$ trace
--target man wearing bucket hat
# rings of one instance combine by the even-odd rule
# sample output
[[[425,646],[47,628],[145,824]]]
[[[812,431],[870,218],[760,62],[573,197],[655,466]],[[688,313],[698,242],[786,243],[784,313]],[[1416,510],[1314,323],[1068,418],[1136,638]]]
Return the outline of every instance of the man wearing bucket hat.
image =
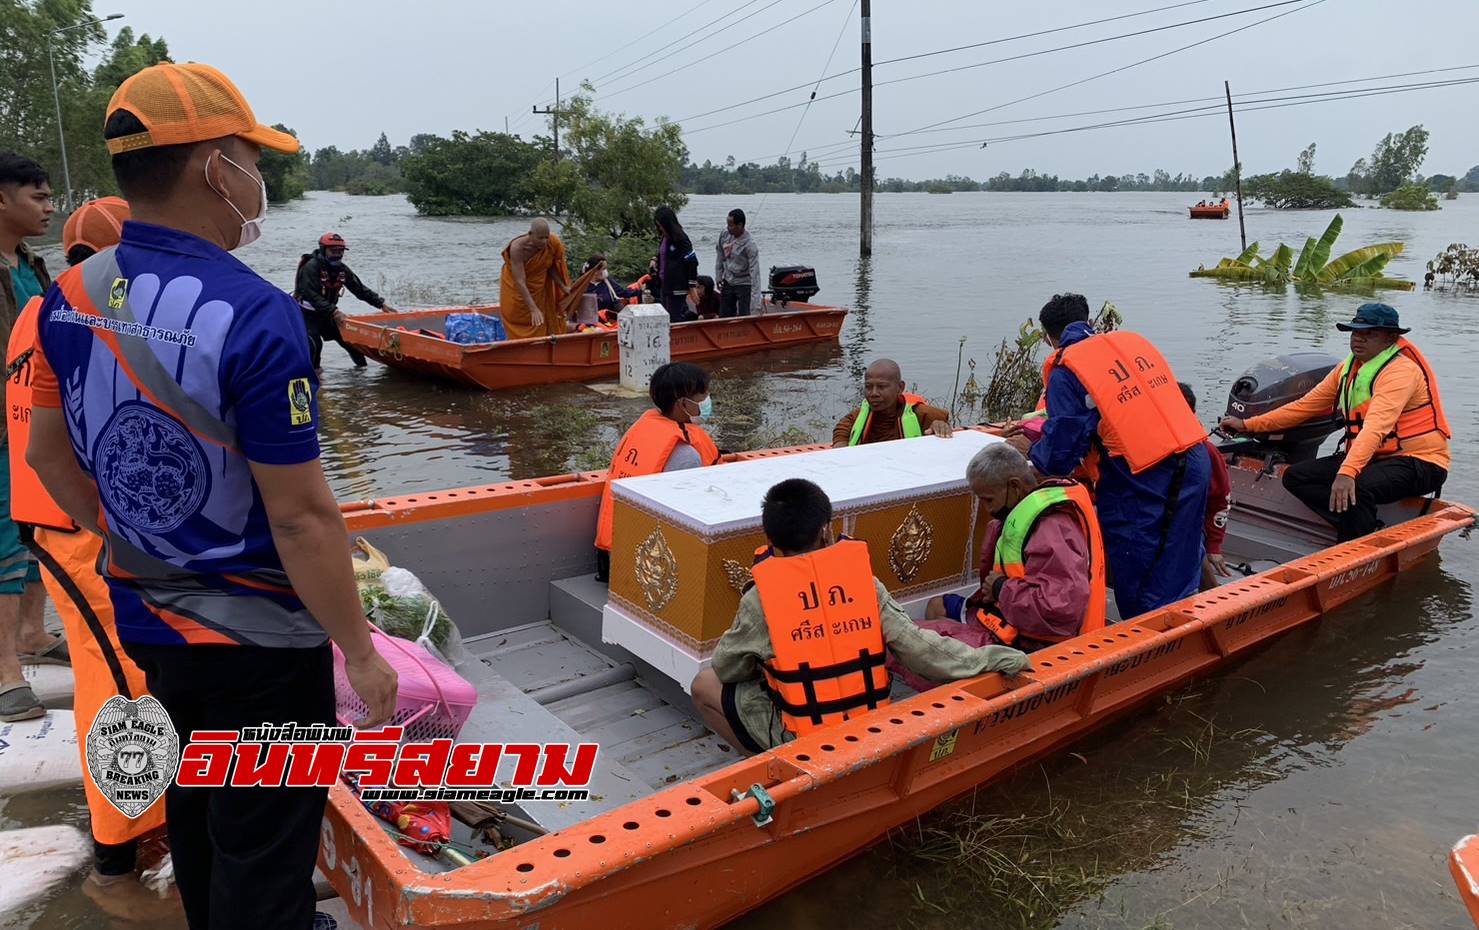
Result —
[[[1338,330],[1350,333],[1350,355],[1305,396],[1265,415],[1248,418],[1225,417],[1221,424],[1225,429],[1258,433],[1276,432],[1335,411],[1345,424],[1345,434],[1336,454],[1289,466],[1282,477],[1285,488],[1336,527],[1339,541],[1352,540],[1379,528],[1377,506],[1441,490],[1450,464],[1449,438],[1453,435],[1443,408],[1436,376],[1424,356],[1404,335],[1397,310],[1381,302],[1361,305],[1351,322],[1337,324]]]
[[[108,104],[104,130],[116,180],[133,213],[116,248],[105,249],[61,275],[47,292],[40,311],[28,460],[65,514],[106,540],[104,564],[119,640],[168,714],[183,746],[196,730],[231,731],[267,723],[334,724],[336,703],[330,639],[343,651],[345,675],[368,709],[367,726],[388,720],[396,698],[396,675],[374,649],[354,583],[346,529],[319,463],[313,376],[296,303],[229,253],[258,239],[268,204],[257,162],[262,148],[296,153],[297,139],[260,124],[231,80],[207,65],[154,65],[125,80]],[[167,822],[181,899],[191,928],[310,927],[314,914],[313,872],[327,791],[310,788],[205,788],[168,785]]]

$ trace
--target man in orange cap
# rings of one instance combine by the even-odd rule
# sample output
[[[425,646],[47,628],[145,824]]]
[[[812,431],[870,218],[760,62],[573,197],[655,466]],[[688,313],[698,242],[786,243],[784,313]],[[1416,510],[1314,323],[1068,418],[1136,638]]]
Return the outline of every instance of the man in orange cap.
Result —
[[[347,246],[340,233],[330,232],[320,236],[316,252],[303,255],[300,261],[293,295],[302,307],[310,342],[310,357],[315,370],[320,368],[322,347],[325,341],[338,342],[350,356],[356,367],[365,367],[367,363],[363,355],[344,341],[339,328],[345,316],[338,308],[338,300],[346,288],[358,299],[386,313],[398,312],[378,294],[364,285],[358,277],[343,261]]]
[[[121,84],[107,106],[104,132],[118,186],[132,209],[119,243],[62,274],[47,292],[40,312],[28,459],[50,495],[73,521],[106,540],[104,568],[121,645],[140,668],[183,745],[195,731],[231,731],[268,724],[333,725],[336,713],[330,638],[343,650],[346,678],[368,708],[365,725],[384,723],[395,706],[396,674],[374,649],[354,583],[346,529],[319,462],[313,376],[296,303],[229,253],[258,239],[268,202],[257,162],[262,148],[296,153],[297,139],[260,124],[231,80],[209,65],[167,63],[144,69]],[[274,927],[309,928],[314,916],[313,872],[326,793],[323,788],[186,788],[170,781],[173,759],[165,759],[135,795],[165,781],[168,828],[182,902],[192,930]],[[131,712],[141,718],[154,711],[147,698]]]
[[[80,205],[65,222],[63,233],[63,244],[68,266],[77,265],[102,249],[112,247],[119,242],[122,232],[122,225],[130,216],[129,205],[120,197],[110,196],[95,199]]]

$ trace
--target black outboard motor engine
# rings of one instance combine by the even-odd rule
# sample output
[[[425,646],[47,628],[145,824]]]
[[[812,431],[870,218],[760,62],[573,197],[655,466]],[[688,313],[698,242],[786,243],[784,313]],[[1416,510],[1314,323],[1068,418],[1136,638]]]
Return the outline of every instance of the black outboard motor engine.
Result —
[[[815,268],[807,266],[772,266],[769,275],[769,291],[775,303],[784,304],[792,301],[807,302],[819,292]]]
[[[1303,352],[1269,358],[1256,364],[1236,380],[1231,390],[1226,413],[1230,416],[1247,418],[1267,413],[1302,396],[1318,384],[1341,360],[1324,353]],[[1315,458],[1322,443],[1329,435],[1343,427],[1339,418],[1334,412],[1329,416],[1309,421],[1281,432],[1258,436],[1257,446],[1262,450],[1277,453],[1281,459],[1291,464]]]

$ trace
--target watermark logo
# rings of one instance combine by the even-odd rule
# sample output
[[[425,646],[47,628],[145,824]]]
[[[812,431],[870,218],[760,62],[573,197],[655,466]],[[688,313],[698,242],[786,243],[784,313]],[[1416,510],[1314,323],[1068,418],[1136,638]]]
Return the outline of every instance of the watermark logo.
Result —
[[[375,730],[286,724],[217,731],[195,731],[184,749],[176,779],[182,787],[329,787],[342,780],[353,783],[364,801],[587,801],[599,747],[596,743],[459,743],[447,738],[402,743],[404,728],[391,726]]]
[[[99,710],[87,734],[85,756],[94,785],[113,806],[129,818],[136,818],[161,797],[175,776],[180,761],[180,740],[168,714],[157,699],[148,694],[133,701],[115,694]]]

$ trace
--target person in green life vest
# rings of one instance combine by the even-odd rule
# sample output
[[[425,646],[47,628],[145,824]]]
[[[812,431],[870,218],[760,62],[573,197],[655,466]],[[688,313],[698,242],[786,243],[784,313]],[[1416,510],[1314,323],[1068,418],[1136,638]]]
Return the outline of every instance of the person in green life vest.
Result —
[[[905,382],[898,363],[890,359],[879,359],[866,368],[863,385],[864,403],[856,410],[850,412],[839,421],[834,429],[833,447],[841,447],[932,435],[948,439],[952,434],[948,412],[927,404],[921,396],[905,393]]]
[[[981,553],[979,588],[969,596],[947,595],[929,601],[922,626],[974,646],[999,642],[1028,652],[1105,626],[1107,598],[1102,534],[1087,489],[1076,481],[1055,479],[1039,480],[1024,456],[1004,441],[980,449],[967,466],[967,482],[991,519]]]

